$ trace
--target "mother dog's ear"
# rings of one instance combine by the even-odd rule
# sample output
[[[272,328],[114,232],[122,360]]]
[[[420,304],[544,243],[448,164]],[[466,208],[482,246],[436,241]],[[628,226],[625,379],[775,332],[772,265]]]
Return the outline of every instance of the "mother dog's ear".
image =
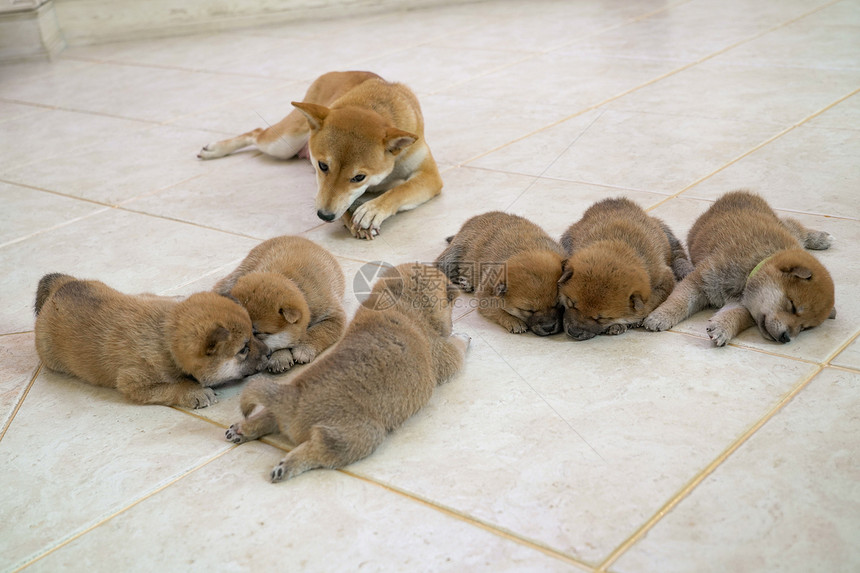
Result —
[[[330,110],[324,106],[316,104],[303,102],[291,102],[294,107],[295,107],[304,114],[308,121],[312,130],[319,130],[322,126],[323,122],[327,116]]]
[[[417,140],[417,136],[411,133],[392,127],[387,129],[384,138],[384,143],[386,150],[394,155],[398,155],[401,151],[411,145]]]

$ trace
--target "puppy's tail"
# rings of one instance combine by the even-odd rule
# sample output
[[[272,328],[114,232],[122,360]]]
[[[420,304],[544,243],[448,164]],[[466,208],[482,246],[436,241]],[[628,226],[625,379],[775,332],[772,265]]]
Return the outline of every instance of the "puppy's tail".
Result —
[[[296,395],[298,391],[296,387],[290,384],[281,384],[265,378],[257,378],[250,381],[241,395],[240,402],[241,411],[244,417],[249,417],[257,406],[266,407],[271,407],[288,401]]]
[[[45,303],[55,291],[65,284],[76,279],[72,276],[60,273],[51,273],[43,276],[40,280],[37,287],[36,298],[34,306],[35,314],[38,315]]]
[[[669,242],[671,250],[671,266],[676,279],[680,281],[694,269],[691,263],[684,247],[666,223],[658,219],[658,221]]]

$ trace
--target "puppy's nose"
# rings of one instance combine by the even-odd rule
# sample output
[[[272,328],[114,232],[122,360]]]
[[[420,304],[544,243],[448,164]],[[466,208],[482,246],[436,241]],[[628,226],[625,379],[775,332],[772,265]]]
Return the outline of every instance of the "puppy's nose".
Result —
[[[323,220],[329,222],[333,221],[335,217],[335,213],[330,213],[322,210],[318,210],[317,213],[318,217]]]
[[[574,326],[567,327],[567,334],[571,337],[576,340],[587,340],[595,337],[595,334],[591,332],[585,330]]]
[[[778,340],[781,343],[786,343],[790,341],[790,337],[788,332],[787,331],[783,331],[780,336]]]

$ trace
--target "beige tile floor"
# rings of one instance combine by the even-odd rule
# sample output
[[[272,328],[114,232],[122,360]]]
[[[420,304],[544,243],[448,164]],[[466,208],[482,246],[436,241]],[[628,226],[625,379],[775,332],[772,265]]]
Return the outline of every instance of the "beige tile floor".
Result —
[[[68,49],[57,61],[0,67],[0,491],[0,570],[53,571],[300,571],[378,571],[849,572],[860,570],[860,255],[860,0],[793,0],[582,0],[575,2],[492,2],[337,21],[291,24],[217,34]],[[499,208],[528,216],[557,236],[595,200],[624,194],[665,219],[682,235],[718,195],[741,186],[760,192],[778,209],[837,236],[833,248],[819,255],[836,279],[839,317],[781,347],[748,330],[727,348],[713,349],[704,333],[705,312],[661,335],[639,331],[577,343],[560,336],[510,335],[479,317],[462,298],[455,326],[473,337],[466,368],[369,458],[341,471],[316,471],[274,486],[266,474],[288,446],[277,439],[235,446],[223,440],[223,428],[237,418],[239,385],[219,390],[220,403],[201,411],[129,404],[118,393],[45,371],[34,352],[32,302],[37,278],[54,270],[102,280],[124,291],[184,294],[209,287],[261,240],[290,232],[313,238],[339,256],[350,283],[364,262],[431,261],[467,217]],[[444,171],[444,195],[385,223],[380,239],[362,243],[313,215],[313,170],[305,161],[276,161],[251,151],[208,163],[194,158],[200,145],[280,118],[323,70],[367,68],[413,86],[424,107],[428,140]],[[352,313],[357,305],[351,289],[345,302]]]

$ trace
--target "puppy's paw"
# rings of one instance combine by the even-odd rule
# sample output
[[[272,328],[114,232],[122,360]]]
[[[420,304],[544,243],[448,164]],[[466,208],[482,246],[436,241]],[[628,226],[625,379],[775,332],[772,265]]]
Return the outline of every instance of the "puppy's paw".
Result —
[[[807,235],[804,241],[804,247],[813,250],[826,250],[832,245],[834,238],[831,234],[823,231],[810,231]]]
[[[468,334],[464,333],[452,333],[452,337],[456,338],[463,341],[467,349],[470,346],[471,342],[471,338]]]
[[[658,311],[653,312],[643,321],[643,325],[647,330],[657,332],[667,330],[676,324],[671,319],[671,318],[662,313]]]
[[[271,470],[270,477],[272,483],[276,483],[282,481],[286,475],[286,471],[284,462],[282,461],[276,466]]]
[[[280,351],[271,357],[266,365],[267,371],[274,374],[277,374],[285,372],[291,368],[295,363],[293,356],[290,350]]]
[[[226,440],[236,444],[240,444],[248,440],[241,434],[240,422],[232,425],[226,430],[225,435]]]
[[[472,286],[471,282],[467,277],[463,276],[459,276],[454,282],[454,284],[465,292],[469,293],[474,291],[474,287]]]
[[[293,359],[296,364],[305,364],[313,361],[317,354],[316,350],[312,346],[301,344],[290,349]]]
[[[519,334],[524,333],[528,331],[528,327],[526,323],[519,320],[515,319],[506,322],[506,323],[501,325],[508,329],[508,331],[515,334]]]
[[[202,388],[190,390],[180,405],[186,407],[197,409],[207,407],[217,402],[216,393],[210,388]]]
[[[709,321],[706,331],[709,337],[713,342],[715,346],[720,347],[725,346],[731,338],[731,334],[727,330],[723,324]]]
[[[622,334],[627,331],[627,326],[623,324],[611,324],[607,329],[604,334],[611,335],[617,335]]]

